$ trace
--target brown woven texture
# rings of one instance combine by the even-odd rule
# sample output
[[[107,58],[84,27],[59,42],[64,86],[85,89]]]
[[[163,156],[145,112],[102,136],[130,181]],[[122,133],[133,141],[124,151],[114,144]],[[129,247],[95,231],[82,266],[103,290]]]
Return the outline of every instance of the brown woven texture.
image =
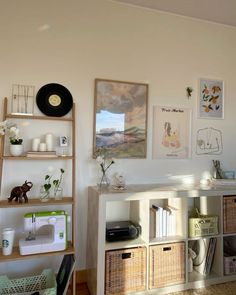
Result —
[[[236,231],[236,196],[225,196],[223,200],[223,211],[224,219],[223,217],[224,225],[224,233],[235,233]]]
[[[138,248],[123,249],[108,251],[106,251],[106,264],[105,287],[105,294],[108,295],[112,294],[118,295],[125,294],[131,292],[137,292],[146,290],[146,247],[140,247]]]
[[[155,245],[150,247],[150,259],[149,263],[150,267],[149,272],[149,289],[152,289],[166,286],[172,284],[185,283],[185,242],[180,242],[178,243],[165,244],[159,245]]]

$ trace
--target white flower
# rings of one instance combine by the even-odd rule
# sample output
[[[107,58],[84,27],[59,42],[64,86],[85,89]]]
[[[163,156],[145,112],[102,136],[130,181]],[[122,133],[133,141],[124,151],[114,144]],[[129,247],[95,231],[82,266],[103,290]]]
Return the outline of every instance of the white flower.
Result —
[[[11,136],[13,136],[17,137],[19,134],[19,128],[15,127],[17,126],[12,126],[9,131]]]
[[[4,135],[6,131],[7,127],[7,121],[2,121],[4,122],[0,122],[0,135]]]
[[[98,156],[96,159],[97,163],[101,165],[102,164],[104,163],[104,157],[102,156]]]

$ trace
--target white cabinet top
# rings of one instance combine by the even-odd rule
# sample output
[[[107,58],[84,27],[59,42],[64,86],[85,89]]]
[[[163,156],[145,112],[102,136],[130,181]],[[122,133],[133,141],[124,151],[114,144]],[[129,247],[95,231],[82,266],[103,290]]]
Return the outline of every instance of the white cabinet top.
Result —
[[[191,197],[212,196],[236,195],[236,185],[218,185],[212,184],[207,186],[198,184],[190,186],[191,185],[167,184],[139,184],[137,185],[127,185],[126,189],[122,190],[117,190],[112,187],[102,189],[97,187],[89,187],[89,189],[94,191],[98,197],[103,199],[104,201],[133,200],[149,199],[166,198],[173,198],[186,197],[193,198]]]

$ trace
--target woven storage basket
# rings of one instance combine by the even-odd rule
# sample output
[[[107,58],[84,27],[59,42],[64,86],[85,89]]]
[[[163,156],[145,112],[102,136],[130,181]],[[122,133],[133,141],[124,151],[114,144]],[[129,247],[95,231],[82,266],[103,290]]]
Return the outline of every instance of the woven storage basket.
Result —
[[[235,233],[236,231],[236,196],[225,196],[223,199],[223,211],[224,219],[223,217],[224,223],[224,233]]]
[[[178,243],[165,244],[150,246],[149,265],[150,269],[149,270],[149,289],[152,289],[166,286],[172,284],[180,284],[185,282],[185,242],[180,242]]]
[[[40,295],[56,295],[56,281],[55,276],[52,270],[48,269],[45,269],[40,275],[15,279],[10,279],[6,276],[0,276],[0,294],[3,295],[29,295],[37,291],[40,291]]]
[[[135,292],[144,291],[146,288],[146,247],[140,247],[138,248],[120,249],[118,250],[106,251],[106,264],[105,287],[105,294],[108,295],[112,294],[115,295],[125,294],[131,292]]]

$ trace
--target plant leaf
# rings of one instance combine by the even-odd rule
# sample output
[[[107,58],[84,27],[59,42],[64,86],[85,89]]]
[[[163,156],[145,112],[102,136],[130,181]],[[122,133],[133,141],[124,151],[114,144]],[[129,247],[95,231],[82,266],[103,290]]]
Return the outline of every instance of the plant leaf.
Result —
[[[44,188],[46,192],[47,191],[51,188],[51,184],[44,184]]]
[[[53,183],[56,187],[58,185],[59,181],[60,180],[53,180]]]

